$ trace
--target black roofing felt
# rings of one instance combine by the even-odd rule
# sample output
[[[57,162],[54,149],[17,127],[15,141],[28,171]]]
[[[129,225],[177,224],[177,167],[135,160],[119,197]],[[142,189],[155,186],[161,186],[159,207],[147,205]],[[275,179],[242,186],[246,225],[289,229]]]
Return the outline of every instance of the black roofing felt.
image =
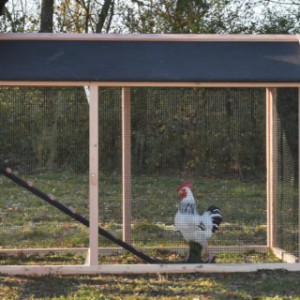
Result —
[[[0,80],[5,81],[105,81],[136,82],[300,82],[300,45],[296,42],[187,42],[153,41],[69,41],[37,40],[33,41],[15,40],[0,40]]]

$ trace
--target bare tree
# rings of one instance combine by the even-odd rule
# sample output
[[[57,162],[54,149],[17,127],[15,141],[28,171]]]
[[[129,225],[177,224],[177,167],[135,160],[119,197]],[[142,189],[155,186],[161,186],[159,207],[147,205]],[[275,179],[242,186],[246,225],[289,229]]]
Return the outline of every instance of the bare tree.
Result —
[[[0,16],[3,14],[4,10],[5,3],[9,0],[0,0]]]
[[[98,21],[96,25],[96,31],[97,33],[101,33],[105,22],[108,18],[109,12],[110,7],[112,6],[114,1],[112,0],[105,0],[101,10],[98,16]]]
[[[115,0],[106,0],[102,1],[98,0],[70,0],[66,1],[60,0],[56,8],[56,20],[55,24],[58,28],[58,31],[69,32],[95,32],[99,33],[109,31],[114,16]]]
[[[40,28],[40,32],[53,32],[53,23],[54,5],[54,0],[42,0],[41,5],[41,17]]]

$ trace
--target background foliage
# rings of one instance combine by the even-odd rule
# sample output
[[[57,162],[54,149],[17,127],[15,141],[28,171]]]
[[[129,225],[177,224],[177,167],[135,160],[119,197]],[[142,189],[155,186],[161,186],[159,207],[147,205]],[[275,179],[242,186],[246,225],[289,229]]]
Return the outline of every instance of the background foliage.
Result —
[[[265,89],[202,89],[134,88],[132,92],[132,152],[134,173],[142,175],[168,175],[172,174],[218,178],[232,176],[242,179],[251,178],[263,178],[265,166]],[[0,158],[1,163],[20,170],[28,172],[67,170],[81,172],[88,170],[88,102],[82,88],[38,88],[1,88],[0,93],[0,109],[1,121],[0,134],[2,138],[0,142],[1,149]],[[110,174],[121,174],[121,89],[100,89],[99,103],[100,125],[100,144],[101,170]]]
[[[131,0],[70,0],[64,1],[58,0],[44,1],[9,0],[0,19],[0,32],[17,32],[108,33],[273,33],[298,33],[300,28],[300,6],[297,0],[266,0],[262,3],[258,0]],[[212,135],[210,141],[200,130],[211,119],[221,114],[219,106],[212,101],[208,104],[202,90],[185,93],[179,111],[173,111],[167,101],[159,97],[147,108],[140,99],[144,99],[146,94],[151,98],[156,92],[141,89],[135,92],[133,119],[133,153],[135,157],[134,167],[137,172],[142,172],[147,166],[147,172],[162,172],[170,158],[179,172],[185,172],[185,165],[195,174],[201,173],[196,166],[202,162],[212,166],[220,164],[220,158],[226,154],[228,161],[222,163],[225,168],[214,172],[232,173],[233,171],[243,173],[250,171],[250,167],[241,168],[241,154],[243,150],[245,163],[249,157],[248,153],[256,144],[258,132],[262,132],[261,127],[263,108],[258,104],[249,109],[245,107],[240,109],[241,115],[230,115],[231,99],[225,99],[225,111],[222,117],[227,125],[216,130],[216,134],[223,138],[216,139]],[[54,95],[48,97],[45,90],[27,92],[21,97],[22,101],[6,98],[1,89],[1,124],[11,124],[17,121],[25,124],[23,133],[12,125],[10,134],[5,126],[1,127],[3,134],[19,137],[19,148],[29,154],[29,160],[40,169],[51,169],[55,164],[59,169],[64,164],[71,168],[85,170],[87,159],[87,109],[84,91],[77,90],[75,95],[69,96],[62,90],[57,90]],[[120,124],[117,116],[120,112],[116,103],[107,99],[105,113],[112,116],[107,121],[112,135],[102,135],[108,148],[117,149],[117,154],[100,152],[106,160],[105,169],[116,169],[120,161],[120,146],[115,137],[120,135]],[[244,134],[245,143],[239,148],[233,134],[238,130],[242,132],[249,128],[246,121],[245,128],[239,128],[236,124],[237,118],[245,117],[247,113],[252,121],[251,130]],[[16,149],[16,145],[2,141],[1,161],[11,160],[12,149]],[[66,129],[64,135],[54,130],[63,123],[65,127],[76,128],[76,138],[82,141],[80,145],[74,142],[73,133],[69,137]],[[150,109],[152,116],[157,118],[147,118],[148,125],[141,128],[137,123],[146,121],[141,117],[146,109]],[[31,115],[34,121],[29,124],[21,112],[28,107],[32,107]],[[19,101],[13,117],[8,117],[5,112],[17,103],[13,101]],[[195,157],[195,148],[201,141],[203,148],[200,156]],[[82,147],[81,156],[72,157],[74,147]],[[47,114],[41,115],[39,107],[47,105]],[[284,114],[293,114],[294,109],[287,105]],[[37,137],[31,141],[26,140],[29,131]],[[105,97],[109,97],[119,92],[111,91],[105,92]],[[70,103],[68,97],[77,97],[76,105]],[[263,149],[257,147],[256,157],[261,157]],[[204,117],[196,123],[196,111]],[[54,98],[62,100],[58,106],[54,106]],[[264,162],[259,160],[252,165],[256,167]],[[165,121],[156,121],[163,113]],[[187,138],[188,131],[195,132]],[[198,102],[198,107],[194,107],[193,101]],[[208,155],[207,149],[215,153]],[[76,166],[72,166],[72,162],[76,161]],[[290,128],[292,132],[295,133],[295,128]],[[158,110],[155,105],[161,106]]]

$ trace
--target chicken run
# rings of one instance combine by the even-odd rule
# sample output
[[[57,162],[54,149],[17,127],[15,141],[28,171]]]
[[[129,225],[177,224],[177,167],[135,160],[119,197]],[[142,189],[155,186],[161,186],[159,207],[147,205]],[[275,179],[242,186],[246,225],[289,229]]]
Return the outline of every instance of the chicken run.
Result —
[[[68,39],[58,36],[0,37],[0,46],[4,49],[19,45],[12,54],[20,70],[19,75],[9,68],[12,58],[9,51],[4,51],[5,58],[0,57],[0,192],[0,274],[52,274],[212,272],[241,272],[269,269],[299,270],[299,211],[298,172],[299,160],[298,137],[299,83],[298,40],[291,36],[226,37],[220,42],[218,37],[186,36],[150,37],[73,36]],[[223,62],[209,53],[223,54],[235,73],[221,71]],[[85,57],[85,66],[94,62],[89,70],[80,64],[81,47],[88,47],[91,55]],[[66,61],[78,61],[72,72],[65,65]],[[206,64],[215,64],[215,72],[204,72]],[[145,59],[139,60],[139,47],[143,47]],[[25,71],[27,62],[32,64],[32,73]],[[23,49],[24,57],[19,60],[18,49]],[[199,52],[208,57],[205,61],[199,58]],[[42,55],[40,60],[32,60],[33,55]],[[243,70],[238,69],[242,63],[248,64]],[[57,48],[66,50],[56,56]],[[120,67],[105,69],[115,63]],[[225,48],[241,52],[224,52]],[[277,60],[266,59],[276,54]],[[153,57],[153,53],[159,53],[160,59]],[[176,57],[180,67],[173,65]],[[171,49],[175,57],[169,58]],[[280,74],[276,71],[280,64]],[[136,58],[142,66],[137,65]]]
[[[262,98],[266,96],[263,89],[208,90],[170,89],[153,88],[149,89],[136,89],[132,91],[132,100],[136,107],[136,113],[132,107],[133,142],[132,167],[131,242],[122,238],[124,224],[121,224],[121,178],[117,166],[120,161],[118,152],[110,153],[104,146],[100,155],[105,158],[100,164],[105,173],[100,177],[104,187],[99,208],[100,222],[99,231],[101,250],[101,262],[107,264],[103,255],[123,256],[123,249],[137,257],[137,261],[153,264],[218,264],[225,262],[265,260],[275,262],[280,261],[268,252],[264,245],[267,241],[264,171],[264,159],[251,156],[266,151],[260,144],[264,137],[263,133],[265,104]],[[82,196],[87,189],[81,184],[88,181],[80,161],[73,165],[73,172],[55,160],[57,171],[46,172],[50,157],[47,151],[43,152],[44,160],[27,162],[32,157],[23,157],[24,152],[17,146],[14,159],[8,156],[2,160],[7,166],[1,167],[1,187],[11,204],[6,204],[2,222],[8,220],[17,239],[11,239],[9,245],[3,247],[2,252],[17,255],[21,260],[28,255],[36,255],[41,251],[46,258],[49,253],[82,253],[87,246],[80,232],[84,230],[77,222],[89,227],[89,221],[79,214],[88,214],[86,202],[82,201]],[[151,143],[164,136],[157,153],[169,152],[166,144],[174,142],[170,131],[175,124],[180,124],[183,138],[186,131],[201,129],[190,123],[199,118],[206,125],[205,130],[191,141],[201,156],[203,138],[213,130],[215,135],[224,135],[228,143],[234,143],[234,147],[219,153],[210,153],[207,157],[211,163],[202,162],[199,170],[187,164],[192,157],[182,151],[181,145],[178,158],[174,149],[174,158],[168,157],[170,161],[160,160],[162,165],[155,170],[147,170],[149,175],[141,174],[141,169],[147,167],[146,159],[150,160],[149,154],[142,154],[142,149],[137,149],[142,143],[138,130],[144,133],[143,138]],[[74,111],[82,111],[87,97],[79,88],[74,95],[74,89],[24,88],[1,90],[5,98],[20,95],[10,108],[13,119],[19,121],[20,131],[24,125],[18,114],[24,118],[24,106],[30,122],[36,109],[47,111],[51,121],[59,112],[59,102],[53,101],[58,96],[66,100],[62,108],[67,109],[76,102],[78,106]],[[285,136],[285,140],[281,141],[278,162],[284,158],[285,166],[278,164],[278,178],[280,182],[279,199],[290,199],[285,209],[288,213],[289,223],[281,216],[277,219],[285,225],[281,229],[285,236],[280,236],[281,247],[290,247],[291,229],[293,225],[293,204],[295,200],[293,158],[291,137]],[[103,89],[99,91],[102,102],[101,126],[102,140],[111,147],[116,141],[111,137],[120,136],[120,129],[110,127],[112,115],[118,123],[121,93],[119,89]],[[46,137],[53,129],[52,125],[48,128],[47,120],[43,120],[39,128],[31,128],[30,134],[37,134],[37,129]],[[74,158],[82,152],[81,144],[84,131],[71,136],[78,141],[73,150]],[[228,169],[228,155],[239,155],[241,168]],[[241,143],[245,143],[250,156],[234,153]],[[48,204],[57,208],[75,220],[75,224],[49,208]],[[62,136],[68,128],[58,118],[55,127]],[[231,123],[227,129],[220,125],[224,119],[230,113]],[[16,124],[13,129],[16,135],[10,136],[10,143],[19,143]],[[247,136],[248,125],[255,121],[257,128]],[[171,105],[169,116],[162,116],[164,105]],[[5,177],[15,182],[28,192],[16,189]],[[38,250],[26,247],[26,241],[38,244]],[[27,221],[12,226],[20,214]],[[31,197],[31,193],[47,202],[46,206]],[[60,160],[64,163],[70,153],[61,153]],[[176,119],[179,114],[192,118],[185,121]],[[31,217],[27,211],[33,211],[28,203],[38,208]],[[218,160],[218,170],[212,168],[212,159]],[[38,104],[32,104],[32,96],[43,100]],[[296,94],[294,89],[287,90],[291,98]],[[276,129],[280,137],[282,130],[278,122]],[[141,108],[147,113],[146,118],[140,116]],[[219,120],[208,120],[214,113]],[[278,102],[286,102],[285,97],[280,96]],[[42,251],[39,247],[42,243],[47,246]],[[179,157],[187,163],[177,162]],[[186,148],[190,147],[189,143],[183,142]],[[85,126],[77,118],[76,123]],[[297,253],[291,247],[289,253]],[[2,236],[8,228],[3,227]],[[199,109],[199,100],[204,108]],[[194,115],[197,107],[199,116]],[[209,107],[205,99],[210,99]],[[188,178],[195,183],[186,182]],[[151,127],[159,123],[156,129]],[[285,95],[282,90],[278,95]],[[55,225],[60,233],[55,232]],[[229,256],[232,251],[236,256]],[[52,106],[49,112],[49,102]],[[39,237],[30,239],[35,235]]]

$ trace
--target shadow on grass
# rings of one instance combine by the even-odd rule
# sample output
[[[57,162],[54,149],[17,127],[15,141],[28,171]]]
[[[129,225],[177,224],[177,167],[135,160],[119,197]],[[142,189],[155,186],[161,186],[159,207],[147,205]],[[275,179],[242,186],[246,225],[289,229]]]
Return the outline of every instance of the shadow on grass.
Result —
[[[0,276],[1,285],[5,285],[9,290],[9,295],[2,295],[2,299],[47,299],[58,298],[62,297],[62,299],[67,296],[76,292],[77,288],[77,283],[76,278],[71,278],[60,276]],[[1,288],[0,290],[0,296],[1,294]]]
[[[138,275],[110,275],[88,276],[32,276],[0,277],[0,285],[7,284],[8,288],[16,290],[15,294],[5,299],[100,299],[154,299],[197,299],[298,299],[300,293],[299,278],[300,272],[288,272],[283,270],[273,271],[265,270],[253,273],[217,274],[200,274]]]

